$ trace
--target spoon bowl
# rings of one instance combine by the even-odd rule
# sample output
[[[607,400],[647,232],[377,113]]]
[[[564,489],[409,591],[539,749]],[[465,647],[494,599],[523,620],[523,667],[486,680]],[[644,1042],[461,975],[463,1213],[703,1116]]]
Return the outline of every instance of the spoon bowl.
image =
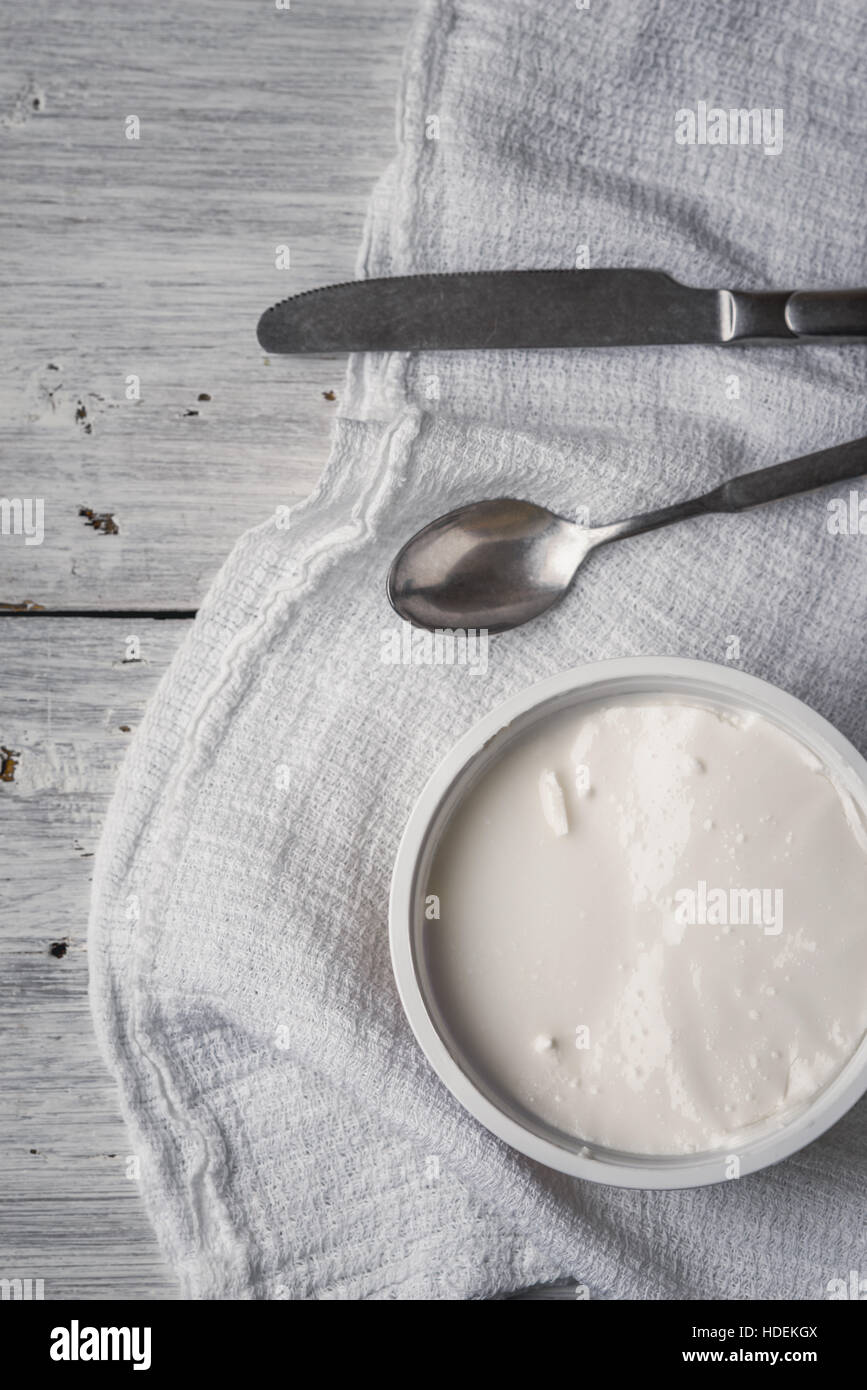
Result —
[[[413,536],[396,556],[388,576],[388,598],[400,616],[417,626],[428,628],[486,629],[491,633],[507,630],[541,615],[564,596],[590,544],[588,531],[534,503],[508,498],[495,498],[461,507],[437,519]]]

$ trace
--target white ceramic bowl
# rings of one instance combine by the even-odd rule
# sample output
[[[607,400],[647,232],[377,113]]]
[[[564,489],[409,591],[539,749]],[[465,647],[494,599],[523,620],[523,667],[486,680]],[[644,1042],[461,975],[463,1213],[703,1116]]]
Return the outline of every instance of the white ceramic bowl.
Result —
[[[730,1153],[736,1153],[740,1177],[788,1157],[825,1131],[867,1091],[867,1038],[838,1075],[801,1110],[727,1149],[684,1155],[632,1154],[587,1144],[521,1111],[491,1086],[460,1053],[435,1002],[425,965],[423,896],[435,848],[447,819],[470,785],[510,743],[538,721],[569,707],[631,695],[673,695],[722,708],[754,710],[810,747],[867,816],[867,762],[837,730],[808,706],[767,682],[722,665],[678,658],[636,657],[585,665],[555,676],[516,694],[477,723],[453,748],[428,781],[411,814],[397,854],[390,899],[390,940],[393,967],[402,1003],[417,1040],[441,1080],[472,1115],[513,1148],[554,1169],[592,1181],[633,1188],[678,1188],[709,1184],[733,1176]]]

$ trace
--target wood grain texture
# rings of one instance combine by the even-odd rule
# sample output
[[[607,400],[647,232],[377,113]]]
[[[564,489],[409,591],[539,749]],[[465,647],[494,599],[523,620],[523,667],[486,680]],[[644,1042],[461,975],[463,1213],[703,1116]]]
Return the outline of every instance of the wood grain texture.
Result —
[[[0,437],[4,496],[45,498],[45,541],[27,548],[20,537],[0,537],[0,602],[30,599],[51,607],[195,606],[238,533],[311,490],[326,456],[343,377],[346,359],[264,358],[254,330],[261,310],[292,293],[352,276],[367,197],[394,149],[394,103],[402,48],[413,9],[407,0],[319,0],[279,11],[272,0],[209,0],[208,4],[29,1],[7,31],[0,89],[0,139],[3,330],[0,348]],[[80,506],[115,516],[118,534],[102,535],[78,515]],[[278,246],[289,246],[290,269],[275,266]],[[130,115],[140,120],[140,139],[125,138]],[[140,400],[127,400],[127,380],[140,381]]]
[[[116,1093],[94,1041],[87,999],[87,917],[93,855],[120,759],[149,697],[190,623],[182,622],[103,620],[60,621],[30,618],[0,623],[4,699],[0,724],[0,743],[14,754],[14,780],[0,783],[0,841],[4,848],[0,883],[0,1155],[0,1277],[43,1278],[46,1297],[170,1297],[176,1285],[163,1264],[125,1161],[130,1147],[117,1111]],[[139,638],[141,661],[125,661],[131,634]]]
[[[254,336],[260,310],[291,293],[352,276],[367,195],[391,155],[399,61],[412,11],[410,0],[319,0],[279,11],[269,0],[212,0],[207,3],[29,0],[6,26],[0,85],[0,283],[4,306],[0,353],[0,449],[3,496],[45,500],[45,540],[26,547],[21,536],[0,536],[0,601],[89,610],[195,608],[239,532],[311,490],[326,456],[343,373],[344,359],[264,359]],[[0,1278],[44,1278],[46,1298],[171,1297],[175,1291],[124,1165],[128,1147],[111,1083],[93,1041],[87,998],[86,925],[92,855],[128,733],[188,626],[184,621],[0,618],[0,745],[12,751],[14,781],[0,781],[0,986]],[[117,534],[93,528],[79,508],[114,516]],[[124,662],[125,637],[140,637],[143,661]],[[275,248],[290,246],[291,270],[275,268]],[[141,119],[140,140],[124,138],[128,115]],[[141,400],[125,399],[130,375],[140,377]]]

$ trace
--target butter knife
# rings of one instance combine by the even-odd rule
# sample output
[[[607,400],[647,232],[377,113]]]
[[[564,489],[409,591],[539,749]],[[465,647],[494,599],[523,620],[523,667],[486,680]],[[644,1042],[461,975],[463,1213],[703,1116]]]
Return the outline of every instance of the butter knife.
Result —
[[[723,345],[867,342],[867,289],[760,292],[690,287],[655,269],[615,269],[486,271],[406,276],[356,281],[329,286],[290,297],[264,312],[257,326],[261,348],[276,354],[463,349],[524,349],[699,344]]]

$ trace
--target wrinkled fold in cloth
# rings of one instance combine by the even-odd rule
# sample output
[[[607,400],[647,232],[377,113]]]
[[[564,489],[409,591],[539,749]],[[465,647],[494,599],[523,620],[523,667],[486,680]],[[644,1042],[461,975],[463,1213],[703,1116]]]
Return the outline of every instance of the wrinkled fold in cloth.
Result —
[[[383,661],[398,625],[383,584],[391,557],[409,534],[441,512],[480,497],[513,494],[598,522],[677,500],[733,475],[864,433],[863,348],[804,346],[353,356],[330,459],[315,495],[285,518],[271,519],[239,540],[148,710],[122,770],[96,862],[90,935],[94,1021],[133,1135],[147,1209],[186,1296],[211,1298],[482,1299],[545,1282],[574,1280],[605,1298],[825,1298],[828,1281],[863,1263],[865,1104],[800,1154],[758,1175],[693,1191],[637,1193],[576,1181],[521,1158],[466,1115],[430,1070],[405,1024],[388,963],[387,900],[395,849],[415,796],[456,737],[513,691],[583,661],[630,654],[679,654],[736,663],[804,698],[865,748],[864,539],[829,530],[828,494],[815,494],[743,515],[706,518],[616,545],[592,559],[567,601],[538,622],[491,640],[487,670]],[[542,4],[511,0],[428,0],[412,29],[399,98],[397,154],[372,197],[358,269],[360,276],[483,268],[651,265],[694,284],[762,289],[862,284],[867,11],[854,0],[824,12],[809,0],[778,6],[716,0]],[[783,110],[781,149],[677,143],[676,112],[698,105]]]

